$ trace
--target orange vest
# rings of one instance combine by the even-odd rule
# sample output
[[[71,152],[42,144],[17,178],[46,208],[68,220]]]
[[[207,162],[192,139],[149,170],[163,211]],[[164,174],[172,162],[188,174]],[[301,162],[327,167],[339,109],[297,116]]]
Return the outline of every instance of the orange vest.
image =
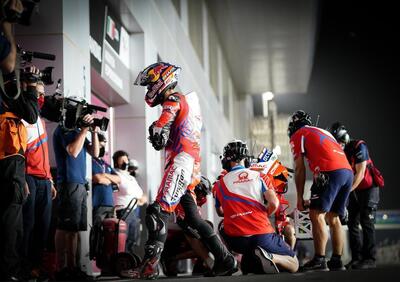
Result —
[[[24,156],[24,153],[27,147],[27,131],[20,118],[14,114],[10,112],[5,112],[0,115],[0,160],[10,156],[16,155],[18,154]]]

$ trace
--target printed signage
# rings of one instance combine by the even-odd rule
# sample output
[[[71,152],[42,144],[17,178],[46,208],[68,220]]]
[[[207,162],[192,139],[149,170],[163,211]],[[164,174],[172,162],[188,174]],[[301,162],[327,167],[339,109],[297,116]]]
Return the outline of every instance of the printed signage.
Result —
[[[107,83],[119,94],[126,100],[129,101],[130,70],[129,72],[129,34],[123,27],[103,1],[90,0],[90,5],[91,3],[90,40],[91,64]],[[104,3],[104,9],[99,9],[99,3]],[[100,31],[98,27],[101,27],[102,31]]]

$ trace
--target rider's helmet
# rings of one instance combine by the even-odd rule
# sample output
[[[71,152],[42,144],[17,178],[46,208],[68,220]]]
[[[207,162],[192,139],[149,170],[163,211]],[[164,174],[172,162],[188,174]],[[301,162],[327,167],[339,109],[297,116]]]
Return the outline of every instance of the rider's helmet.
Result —
[[[167,90],[175,88],[177,84],[177,76],[180,71],[180,67],[168,63],[162,62],[158,62],[147,67],[142,71],[138,75],[135,81],[135,85],[147,86],[147,91],[145,97],[145,101],[151,108],[163,102],[164,100],[164,95]]]
[[[202,196],[200,197],[204,197],[210,194],[212,189],[212,187],[211,183],[206,177],[202,176],[201,177],[200,183],[196,185],[194,190],[196,194],[197,197]]]

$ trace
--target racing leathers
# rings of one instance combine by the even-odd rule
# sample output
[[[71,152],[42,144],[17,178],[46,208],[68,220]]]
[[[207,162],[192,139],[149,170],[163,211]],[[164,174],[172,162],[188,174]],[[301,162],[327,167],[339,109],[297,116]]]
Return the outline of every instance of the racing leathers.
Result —
[[[145,221],[149,231],[149,237],[145,247],[145,254],[140,271],[140,278],[154,278],[158,277],[157,266],[167,236],[167,224],[169,216],[175,210],[181,199],[185,199],[183,205],[186,215],[194,226],[207,241],[207,245],[214,255],[216,260],[211,275],[228,275],[236,271],[236,262],[213,231],[199,216],[195,199],[192,195],[195,187],[200,181],[200,136],[202,124],[199,102],[196,93],[192,92],[187,95],[176,93],[169,95],[162,105],[163,109],[160,118],[149,128],[150,140],[154,148],[159,151],[165,145],[165,172],[155,202],[148,207]]]
[[[165,172],[160,186],[158,192],[156,200],[165,212],[173,212],[179,201],[187,189],[192,190],[200,181],[200,137],[202,122],[199,103],[196,93],[192,92],[187,95],[176,93],[170,95],[162,105],[163,109],[160,118],[154,123],[153,130],[154,135],[161,135],[161,138],[167,138],[169,139],[160,143],[165,143]]]
[[[148,207],[146,213],[146,223],[149,233],[149,237],[146,243],[145,249],[145,253],[139,273],[139,276],[143,278],[155,278],[158,276],[157,265],[167,237],[167,224],[169,216],[175,209],[187,189],[192,190],[200,181],[200,137],[202,122],[199,103],[196,93],[192,92],[187,95],[183,95],[179,93],[174,93],[168,96],[162,104],[163,109],[160,118],[151,125],[149,129],[150,136],[149,139],[155,149],[160,150],[165,146],[165,172],[158,190],[157,196],[155,202]]]

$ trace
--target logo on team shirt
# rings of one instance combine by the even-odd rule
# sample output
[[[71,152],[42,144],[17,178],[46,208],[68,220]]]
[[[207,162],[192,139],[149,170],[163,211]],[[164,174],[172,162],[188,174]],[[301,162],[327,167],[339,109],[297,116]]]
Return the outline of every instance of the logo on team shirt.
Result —
[[[245,171],[238,174],[238,180],[234,181],[233,184],[243,183],[251,181],[253,179],[249,179],[248,176],[248,172]]]
[[[240,216],[243,216],[254,213],[251,211],[246,211],[248,212],[239,213],[231,215],[230,217],[233,219]]]
[[[294,142],[292,141],[291,140],[290,145],[291,151],[293,155],[295,154],[294,150],[295,146]]]

